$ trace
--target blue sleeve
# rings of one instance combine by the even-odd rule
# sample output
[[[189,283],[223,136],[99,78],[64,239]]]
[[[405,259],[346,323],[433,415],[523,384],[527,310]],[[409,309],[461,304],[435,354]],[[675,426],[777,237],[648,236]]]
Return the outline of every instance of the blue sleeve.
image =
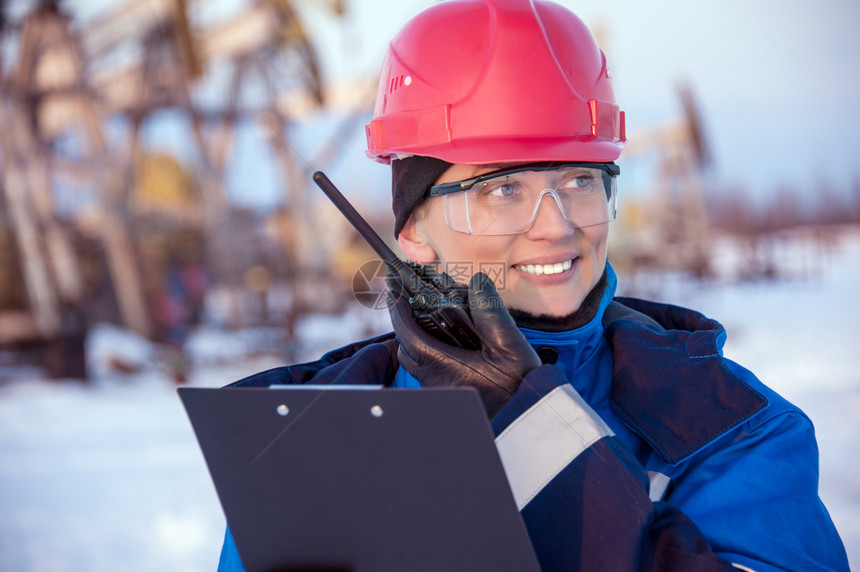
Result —
[[[218,566],[217,572],[244,572],[245,570],[241,562],[236,546],[229,529],[227,528]]]
[[[560,367],[544,365],[529,373],[523,380],[519,390],[492,421],[500,457],[543,572],[566,572],[570,570],[625,570],[645,572],[727,572],[735,568],[714,553],[703,535],[691,521],[676,508],[666,503],[651,503],[648,492],[648,478],[644,469],[605,423],[565,380]]]
[[[543,570],[598,569],[657,571],[701,571],[734,570],[735,563],[760,572],[771,570],[849,570],[844,547],[817,494],[818,478],[817,449],[810,421],[797,410],[782,412],[739,427],[695,454],[674,476],[665,502],[651,502],[646,471],[623,444],[569,385],[563,384],[560,371],[544,365],[525,377],[520,389],[493,421],[497,447]]]

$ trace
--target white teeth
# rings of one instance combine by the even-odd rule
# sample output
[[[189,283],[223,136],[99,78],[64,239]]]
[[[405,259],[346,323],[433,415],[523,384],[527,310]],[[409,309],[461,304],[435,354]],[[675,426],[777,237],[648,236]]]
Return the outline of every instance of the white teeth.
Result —
[[[557,274],[570,269],[572,265],[572,260],[566,260],[566,261],[553,264],[540,264],[516,265],[517,269],[531,275]]]

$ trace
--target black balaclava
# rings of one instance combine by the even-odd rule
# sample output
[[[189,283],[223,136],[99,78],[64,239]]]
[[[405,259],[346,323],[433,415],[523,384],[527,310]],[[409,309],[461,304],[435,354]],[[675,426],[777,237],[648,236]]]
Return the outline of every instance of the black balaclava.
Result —
[[[425,193],[435,182],[452,164],[436,158],[420,156],[411,156],[403,159],[395,159],[391,160],[392,180],[392,207],[395,218],[394,236],[397,237],[416,207],[423,201]]]

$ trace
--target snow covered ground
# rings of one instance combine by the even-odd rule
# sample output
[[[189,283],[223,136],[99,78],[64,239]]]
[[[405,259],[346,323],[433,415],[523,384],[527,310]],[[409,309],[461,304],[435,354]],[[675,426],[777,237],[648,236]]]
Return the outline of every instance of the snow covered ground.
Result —
[[[0,367],[0,571],[210,571],[216,568],[225,523],[205,465],[168,373],[158,366],[156,347],[107,325],[96,330],[90,340],[91,366],[96,378],[88,387],[74,381],[48,382],[38,369]],[[781,243],[778,254],[795,277],[787,281],[701,285],[679,278],[660,281],[661,299],[692,306],[721,321],[730,331],[725,354],[756,372],[763,380],[806,411],[815,424],[821,451],[821,495],[846,543],[853,568],[860,570],[860,482],[857,477],[860,448],[860,374],[854,362],[860,339],[860,302],[856,298],[860,277],[860,233],[849,230],[843,233],[829,257],[796,240]],[[197,386],[220,386],[245,375],[282,363],[270,352],[259,352],[271,332],[226,333],[204,329],[193,338],[193,364],[188,383]],[[387,314],[358,309],[345,319],[318,317],[303,325],[309,356],[355,336],[369,319],[375,328],[386,328]],[[139,369],[122,375],[108,365],[112,356]],[[721,262],[730,267],[737,250],[727,247],[721,254]]]

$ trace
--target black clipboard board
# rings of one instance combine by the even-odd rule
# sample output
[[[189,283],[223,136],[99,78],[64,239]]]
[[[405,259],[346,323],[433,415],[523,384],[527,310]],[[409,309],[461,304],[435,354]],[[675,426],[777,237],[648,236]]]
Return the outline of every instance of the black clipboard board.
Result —
[[[540,570],[505,476],[488,421],[476,391],[462,388],[426,389],[384,389],[373,386],[296,386],[264,388],[182,388],[178,390],[195,432],[246,572],[282,570],[320,570],[364,572],[515,570]]]

